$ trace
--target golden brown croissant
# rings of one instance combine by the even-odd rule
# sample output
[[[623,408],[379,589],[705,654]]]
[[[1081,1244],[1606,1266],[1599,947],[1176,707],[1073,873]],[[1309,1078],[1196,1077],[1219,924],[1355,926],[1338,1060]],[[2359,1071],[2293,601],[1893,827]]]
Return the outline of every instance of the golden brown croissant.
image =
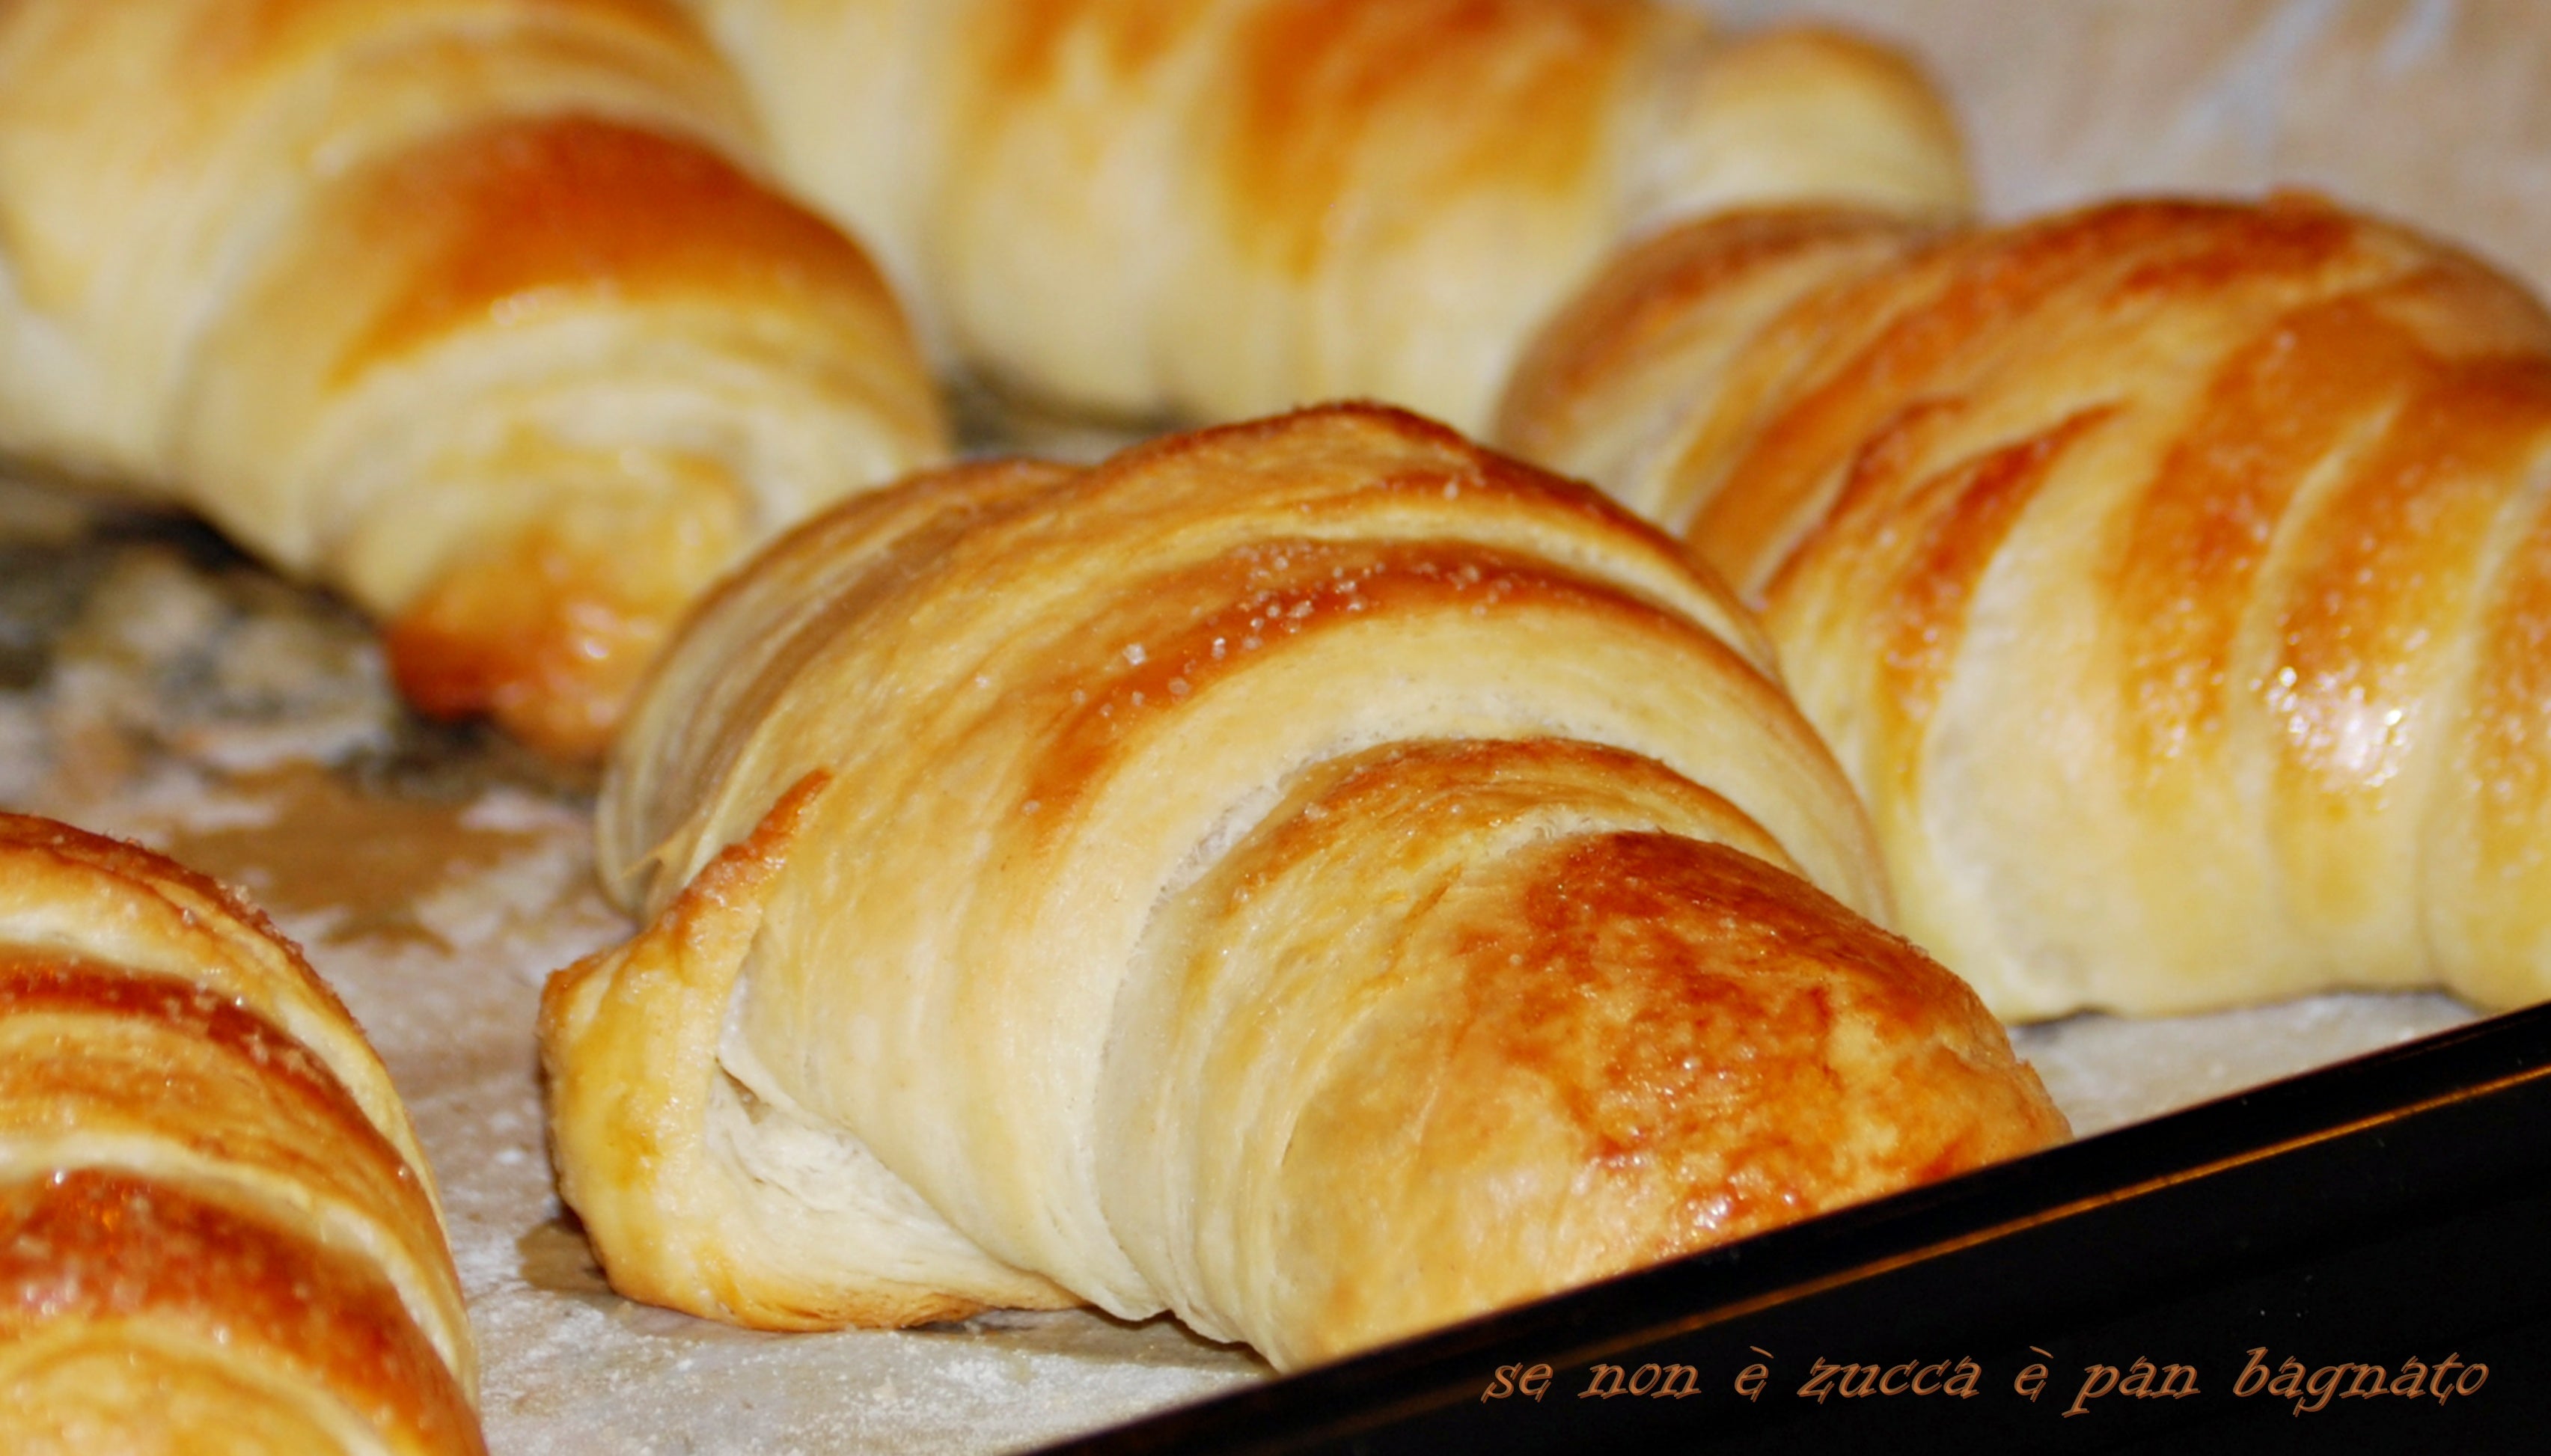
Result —
[[[940,348],[1016,393],[1131,417],[1240,418],[1327,397],[1378,396],[1477,429],[1527,331],[1627,236],[1672,217],[1746,200],[1831,198],[1936,214],[1964,209],[1968,188],[1955,129],[1926,83],[1894,54],[1833,35],[1792,30],[1730,43],[1687,9],[1642,0],[687,0],[745,74],[791,182],[869,241]]]
[[[669,0],[18,0],[0,13],[0,449],[181,499],[275,565],[339,590],[388,623],[393,667],[408,693],[433,712],[486,712],[561,754],[595,753],[645,662],[690,596],[762,538],[843,493],[942,454],[938,409],[896,306],[859,248],[752,175],[757,139],[731,75]]]
[[[1809,212],[1723,219],[1661,238],[1598,280],[1538,344],[1506,401],[1500,438],[1682,530],[1767,611],[1790,684],[1869,799],[1911,935],[1968,978],[2003,1016],[2053,1016],[2080,1006],[2169,1012],[2342,987],[2443,986],[2486,1005],[2551,995],[2551,525],[2540,480],[2551,460],[2551,317],[2516,284],[2448,247],[2306,197],[2261,203],[2118,203],[1991,231],[1931,235],[1872,216]]]
[[[2061,1116],[1965,987],[1870,921],[1886,904],[1860,807],[1778,686],[1756,630],[1707,572],[1591,491],[1486,454],[1413,415],[1341,407],[1154,442],[1086,471],[1027,463],[974,466],[861,497],[795,532],[719,589],[664,660],[617,751],[602,809],[602,862],[653,926],[552,980],[541,1025],[562,1188],[622,1292],[703,1314],[775,1328],[932,1320],[989,1305],[1092,1301],[1125,1316],[1162,1310],[1294,1366],[2036,1147],[2062,1135]]]
[[[15,1453],[107,1451],[481,1453],[471,1340],[431,1176],[389,1078],[343,1006],[264,918],[209,882],[150,852],[38,818],[0,815],[0,1447]]]

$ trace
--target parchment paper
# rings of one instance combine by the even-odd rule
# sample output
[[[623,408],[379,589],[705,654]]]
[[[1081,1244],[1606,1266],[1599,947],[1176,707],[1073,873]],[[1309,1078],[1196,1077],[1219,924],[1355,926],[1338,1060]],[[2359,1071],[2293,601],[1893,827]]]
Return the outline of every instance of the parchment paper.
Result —
[[[188,529],[10,489],[0,493],[0,801],[145,839],[248,887],[302,941],[366,1025],[409,1100],[440,1176],[484,1364],[484,1417],[499,1456],[559,1453],[933,1453],[1015,1449],[1267,1377],[1263,1364],[1160,1321],[1133,1327],[1083,1313],[997,1316],[909,1334],[754,1335],[628,1303],[607,1293],[558,1206],[547,1170],[530,1029],[545,974],[628,930],[590,885],[584,793],[486,739],[421,729],[395,708],[362,626],[329,603],[279,586]],[[2304,183],[2465,241],[2543,285],[2551,274],[2551,7],[2426,0],[1841,0],[1814,6],[1736,0],[1724,12],[1748,22],[1802,12],[1841,19],[1901,41],[1923,55],[1959,97],[1992,211],[2011,215],[2124,189],[2239,191]],[[2439,995],[2350,995],[2179,1021],[2131,1023],[2091,1016],[2024,1030],[2016,1038],[2085,1134],[2449,1024],[2470,1013]]]

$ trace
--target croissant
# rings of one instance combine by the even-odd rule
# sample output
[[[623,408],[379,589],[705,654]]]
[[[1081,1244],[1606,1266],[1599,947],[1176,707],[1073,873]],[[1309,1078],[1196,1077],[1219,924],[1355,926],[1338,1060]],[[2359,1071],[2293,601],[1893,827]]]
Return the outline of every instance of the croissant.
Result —
[[[343,1006],[263,917],[211,883],[153,853],[39,818],[0,815],[0,1446],[12,1452],[182,1451],[481,1453],[471,1339],[431,1175],[388,1076]]]
[[[1688,538],[1766,612],[1792,688],[1868,799],[1911,937],[1957,969],[2003,1017],[2192,1010],[2338,987],[2443,986],[2486,1006],[2551,996],[2551,523],[2538,482],[2551,457],[2551,317],[2517,284],[2445,245],[2306,196],[2257,203],[2130,200],[1988,231],[1933,233],[1874,216],[1812,211],[1713,220],[1657,239],[1593,283],[1533,347],[1500,411],[1505,445],[1597,482]]]
[[[1127,418],[1235,419],[1328,397],[1381,397],[1479,429],[1526,332],[1626,237],[1670,217],[1746,200],[1833,197],[1930,214],[1964,209],[1969,191],[1956,129],[1927,83],[1893,52],[1832,34],[1787,30],[1732,43],[1686,8],[1644,0],[687,0],[747,79],[789,180],[872,245],[938,350],[1014,396]]]
[[[668,624],[706,582],[767,535],[841,494],[944,454],[939,408],[898,307],[860,249],[757,177],[758,137],[731,73],[669,0],[17,0],[0,21],[0,451],[183,502],[274,565],[341,592],[383,622],[396,678],[419,706],[447,716],[484,712],[560,756],[593,756]]]
[[[785,538],[712,596],[663,663],[615,754],[600,812],[601,864],[650,926],[551,980],[540,1022],[561,1184],[623,1294],[753,1326],[894,1324],[1087,1300],[1128,1318],[1161,1311],[1295,1366],[2033,1148],[2065,1134],[2061,1117],[1967,988],[1873,921],[1888,904],[1861,811],[1831,759],[1784,698],[1756,627],[1674,544],[1582,488],[1490,455],[1412,415],[1345,405],[1154,442],[1091,468],[982,463],[854,499]]]

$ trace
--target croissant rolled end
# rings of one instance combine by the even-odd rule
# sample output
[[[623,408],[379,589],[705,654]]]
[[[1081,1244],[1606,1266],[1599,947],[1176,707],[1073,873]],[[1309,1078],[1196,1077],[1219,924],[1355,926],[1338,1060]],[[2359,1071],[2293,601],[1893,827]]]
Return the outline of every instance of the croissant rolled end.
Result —
[[[737,1146],[755,1133],[730,1115],[738,1098],[719,1056],[726,1010],[762,925],[774,879],[831,779],[816,772],[799,780],[747,838],[722,850],[639,938],[560,971],[544,988],[539,1027],[561,1196],[580,1215],[598,1261],[615,1289],[630,1298],[748,1327],[790,1330],[906,1326],[967,1317],[996,1302],[1017,1307],[1062,1307],[1075,1300],[1043,1282],[1017,1277],[990,1298],[887,1276],[834,1285],[797,1278],[800,1265],[846,1234],[802,1208]]]
[[[448,721],[483,717],[554,761],[576,764],[598,763],[647,672],[693,594],[712,575],[721,553],[685,552],[694,559],[669,568],[632,567],[649,553],[625,546],[616,558],[608,544],[578,542],[536,530],[506,551],[475,559],[446,575],[388,625],[383,643],[400,692],[424,715]]]

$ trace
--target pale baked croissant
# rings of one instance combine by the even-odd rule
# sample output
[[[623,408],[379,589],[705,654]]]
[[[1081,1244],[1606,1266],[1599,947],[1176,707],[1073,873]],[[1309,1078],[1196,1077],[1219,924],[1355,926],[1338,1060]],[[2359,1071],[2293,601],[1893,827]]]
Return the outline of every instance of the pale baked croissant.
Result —
[[[2029,1149],[2063,1135],[2061,1116],[1965,987],[1870,920],[1887,901],[1860,810],[1828,755],[1784,698],[1755,628],[1705,572],[1591,491],[1486,454],[1413,415],[1342,406],[1151,443],[1086,471],[1027,463],[973,466],[861,497],[795,532],[719,589],[664,660],[617,751],[601,813],[602,864],[652,926],[551,981],[541,1022],[561,1187],[624,1294],[773,1328],[920,1322],[983,1307],[1091,1301],[1129,1317],[1163,1309],[1290,1367]]]
[[[14,1453],[136,1451],[480,1453],[473,1347],[431,1175],[394,1088],[345,1008],[263,917],[214,884],[154,854],[42,819],[0,815],[0,1447]]]
[[[2051,1016],[2082,1006],[2172,1012],[2339,987],[2442,986],[2487,1006],[2551,995],[2551,317],[2518,285],[2451,248],[2306,197],[2261,204],[2130,201],[1983,232],[1934,235],[1872,216],[1812,212],[1721,219],[1668,236],[1620,261],[1538,344],[1504,407],[1505,444],[1597,481],[1688,537],[1767,611],[1789,683],[1869,799],[1911,936],[1961,972],[2003,1016]]]
[[[1673,217],[1747,200],[1828,198],[1936,214],[1963,210],[1968,190],[1956,130],[1925,81],[1892,52],[1832,34],[1791,30],[1731,42],[1688,8],[1632,0],[686,0],[744,73],[790,181],[870,243],[939,349],[1010,391],[1070,407],[1141,418],[1233,419],[1336,397],[1381,397],[1476,430],[1528,331],[1628,236]]]
[[[938,407],[896,305],[858,247],[752,174],[758,139],[730,72],[668,0],[17,0],[0,21],[0,450],[182,500],[273,564],[338,590],[386,623],[398,680],[429,711],[491,713],[533,742],[566,755],[596,753],[645,661],[692,594],[759,540],[831,499],[943,453]]]

